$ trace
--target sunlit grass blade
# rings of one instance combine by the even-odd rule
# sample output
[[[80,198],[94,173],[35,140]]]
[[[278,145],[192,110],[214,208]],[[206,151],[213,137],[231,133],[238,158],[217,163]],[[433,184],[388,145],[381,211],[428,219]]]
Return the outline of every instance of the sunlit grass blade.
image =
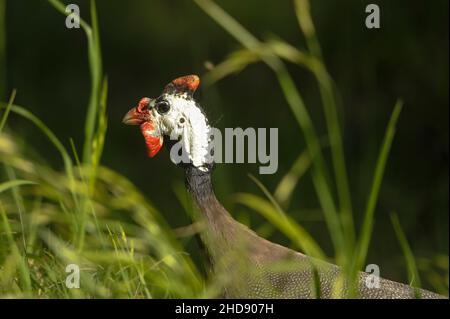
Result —
[[[291,219],[287,222],[292,225],[294,229],[294,237],[295,235],[295,231],[300,241],[307,241],[306,246],[307,252],[310,256],[320,258],[326,258],[324,253],[319,246],[308,232],[300,225]],[[288,219],[288,215],[285,212],[280,206],[277,201],[274,197],[262,183],[257,178],[252,175],[248,175],[255,183],[265,195],[267,197],[282,219]]]
[[[291,218],[282,211],[279,211],[271,202],[253,194],[243,193],[238,193],[232,196],[232,198],[235,202],[250,208],[259,213],[284,234],[299,248],[307,254],[311,256],[325,260],[326,256],[319,246],[308,232]]]
[[[54,254],[60,258],[63,263],[64,270],[68,264],[74,264],[80,267],[83,265],[89,265],[89,261],[83,258],[71,247],[70,247],[50,231],[48,230],[41,230],[40,235],[43,241],[47,244],[49,248]],[[102,297],[108,297],[109,293],[107,288],[97,281],[94,281],[90,274],[86,272],[82,272],[80,275],[80,286],[83,285],[84,289],[92,293],[97,296]],[[70,293],[74,293],[73,297],[80,297],[77,293],[77,289],[69,289]]]
[[[89,100],[85,123],[85,137],[83,149],[83,162],[87,163],[91,163],[92,157],[92,144],[95,132],[97,115],[100,107],[100,103],[102,84],[102,63],[98,24],[95,0],[90,0],[90,10],[92,26],[80,17],[80,24],[84,31],[85,31],[88,42],[88,55],[91,79],[91,92]],[[58,0],[48,0],[58,11],[65,15],[69,15],[69,12],[66,12],[65,5]]]
[[[70,182],[70,188],[73,197],[76,202],[76,196],[74,192],[75,183],[73,171],[72,161],[68,153],[63,145],[56,136],[42,121],[29,111],[22,107],[15,105],[11,105],[11,111],[20,115],[30,121],[38,128],[44,133],[49,140],[56,148],[59,152],[62,158],[67,175]],[[5,107],[0,102],[0,108]]]
[[[421,284],[419,273],[416,264],[415,259],[405,234],[400,224],[397,213],[392,213],[390,217],[391,217],[391,222],[400,245],[404,256],[408,272],[410,283],[410,285],[414,287],[414,293],[416,298],[421,299],[421,294],[419,289]]]
[[[397,101],[387,126],[384,138],[376,164],[374,174],[363,221],[358,242],[357,252],[353,271],[355,275],[357,270],[362,267],[366,258],[370,242],[373,226],[374,218],[374,214],[383,177],[390,149],[394,138],[396,125],[401,112],[403,103],[401,101]]]
[[[1,202],[0,203],[0,214],[2,218],[3,228],[6,235],[9,246],[14,258],[18,264],[20,277],[21,281],[21,289],[26,293],[32,294],[32,286],[31,279],[27,263],[26,257],[23,256],[16,243],[10,226],[6,212]]]
[[[343,233],[331,190],[328,184],[326,176],[326,169],[324,160],[320,148],[320,144],[311,120],[303,101],[297,90],[293,81],[287,71],[277,72],[277,77],[283,92],[295,115],[297,120],[302,128],[307,145],[309,154],[313,161],[312,178],[320,204],[323,210],[329,231],[339,263],[346,261],[343,257],[344,249]]]
[[[35,182],[24,180],[12,180],[2,183],[0,183],[0,193],[18,186],[36,184]]]
[[[85,128],[85,138],[83,150],[83,158],[85,163],[91,163],[92,159],[92,143],[95,133],[97,115],[101,106],[102,74],[102,63],[100,42],[98,24],[95,0],[90,0],[90,8],[92,27],[92,33],[88,34],[88,53],[91,76],[91,94],[86,115]]]
[[[260,57],[252,51],[247,49],[244,49],[233,52],[229,57],[219,64],[213,67],[212,70],[205,75],[202,80],[205,86],[208,86],[232,74],[238,73],[250,64],[260,61]]]
[[[274,193],[274,196],[276,199],[284,208],[288,207],[291,198],[297,184],[301,178],[306,172],[311,165],[311,161],[307,152],[302,152],[297,158],[289,171],[286,173],[278,184]]]
[[[208,0],[194,0],[200,8],[204,10],[208,15],[220,24],[223,28],[236,38],[239,42],[244,44],[246,47],[255,49],[259,46],[259,42],[256,37],[255,37],[238,23],[233,17],[225,13],[222,8],[217,5],[212,1]]]
[[[311,16],[310,9],[310,5],[309,0],[294,0],[296,16],[301,30],[307,40],[307,44],[310,51],[316,58],[322,59],[322,55],[320,45],[316,35],[314,24]]]
[[[32,113],[26,109],[20,106],[16,105],[11,105],[11,111],[25,118],[34,124],[38,128],[42,131],[48,139],[54,146],[57,149],[61,156],[67,173],[70,178],[73,178],[73,174],[72,161],[67,151],[63,145],[54,133],[38,118]],[[0,102],[0,108],[4,108],[8,106]]]
[[[27,251],[28,245],[27,247],[26,232],[24,225],[24,218],[25,218],[24,214],[26,214],[23,196],[21,194],[19,185],[14,185],[11,189],[14,201],[18,211],[20,224],[21,228],[21,233],[23,248],[24,251]],[[17,181],[15,172],[13,168],[7,165],[4,165],[5,167],[6,174],[10,181]]]
[[[293,46],[277,37],[271,35],[263,44],[265,47],[276,55],[285,60],[303,67],[312,72],[317,69],[324,67],[321,61],[307,52],[302,51]]]
[[[76,14],[73,12],[67,12],[66,9],[66,5],[61,2],[62,1],[56,0],[47,0],[55,9],[64,15],[68,16],[70,14]],[[90,33],[92,32],[91,28],[82,17],[79,17],[81,27],[83,28],[86,33]]]
[[[2,116],[0,122],[0,133],[1,133],[6,123],[12,106],[15,99],[16,94],[16,90],[13,90],[12,94],[11,94],[10,98],[3,115]]]
[[[90,13],[92,26],[89,26],[84,20],[80,19],[80,24],[85,32],[88,42],[88,56],[91,80],[91,93],[86,114],[85,127],[85,136],[82,155],[83,163],[92,165],[93,169],[89,179],[89,192],[94,188],[96,176],[96,168],[98,167],[103,149],[104,140],[107,126],[106,111],[107,89],[107,83],[106,79],[102,82],[102,62],[99,32],[95,0],[90,0]],[[84,242],[84,223],[85,219],[82,215],[81,222],[82,220],[78,242],[78,248],[82,249]],[[49,0],[50,3],[63,14],[67,15],[64,5],[59,0]],[[84,197],[81,204],[82,210],[81,214],[85,215],[89,209],[89,199]]]
[[[337,107],[331,79],[325,71],[323,66],[318,68],[313,68],[319,88],[326,120],[334,170],[337,191],[340,205],[341,221],[343,225],[348,248],[345,250],[352,251],[355,238],[355,232],[353,220],[352,205],[344,153],[341,130],[337,111]],[[321,51],[320,45],[316,35],[315,29],[310,11],[310,5],[308,0],[295,0],[296,12],[300,27],[306,39],[309,50],[313,56],[324,64]]]
[[[102,88],[100,96],[100,106],[97,118],[97,128],[92,145],[92,160],[93,172],[91,175],[91,189],[94,185],[95,179],[95,175],[97,168],[100,164],[101,156],[102,156],[105,139],[108,124],[106,112],[107,108],[108,82],[106,77],[103,82]]]

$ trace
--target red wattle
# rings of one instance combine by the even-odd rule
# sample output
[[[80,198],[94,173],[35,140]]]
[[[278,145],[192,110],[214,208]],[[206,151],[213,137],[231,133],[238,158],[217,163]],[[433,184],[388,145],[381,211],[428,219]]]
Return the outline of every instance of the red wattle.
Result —
[[[141,126],[141,131],[144,137],[147,148],[147,152],[149,157],[154,157],[159,151],[162,147],[163,143],[163,140],[161,136],[155,132],[155,130],[153,124],[149,122],[144,122]]]

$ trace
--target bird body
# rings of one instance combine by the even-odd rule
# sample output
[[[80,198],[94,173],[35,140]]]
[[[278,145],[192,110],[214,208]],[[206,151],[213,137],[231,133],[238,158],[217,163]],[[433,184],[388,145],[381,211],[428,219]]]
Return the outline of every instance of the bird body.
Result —
[[[224,297],[235,298],[323,298],[344,297],[348,289],[347,285],[338,266],[316,259],[271,242],[259,236],[244,225],[236,221],[219,202],[215,196],[211,177],[213,166],[211,151],[210,129],[207,118],[198,104],[192,97],[199,84],[199,78],[193,75],[176,78],[165,87],[161,96],[156,99],[143,98],[137,107],[130,110],[122,121],[127,124],[138,124],[146,142],[149,156],[154,157],[165,142],[164,137],[170,137],[168,145],[172,151],[176,143],[181,143],[182,148],[186,153],[182,162],[176,163],[184,168],[186,185],[205,228],[200,236],[206,247],[213,273],[219,277]],[[360,272],[358,276],[358,290],[360,298],[415,298],[417,290],[422,298],[444,298],[439,295],[422,289],[416,290],[410,286],[380,278],[378,287],[366,284],[369,274]]]
[[[340,296],[344,296],[347,291],[346,285],[335,293],[333,291],[335,285],[338,281],[342,271],[338,266],[315,259],[262,238],[245,226],[233,219],[223,206],[219,203],[214,194],[210,173],[201,171],[188,165],[185,169],[187,188],[200,212],[207,226],[202,238],[206,245],[213,268],[217,273],[225,273],[229,277],[224,289],[224,296],[234,298],[330,298]],[[370,287],[367,283],[368,274],[360,272],[359,277],[359,294],[361,298],[373,299],[378,298],[395,298],[402,299],[415,297],[416,291],[411,286],[380,278],[379,287]],[[420,298],[441,298],[442,296],[419,288]]]

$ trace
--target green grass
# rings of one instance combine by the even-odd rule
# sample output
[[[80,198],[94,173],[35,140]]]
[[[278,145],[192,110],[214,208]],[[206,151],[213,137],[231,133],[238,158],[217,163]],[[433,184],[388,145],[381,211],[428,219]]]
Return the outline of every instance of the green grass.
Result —
[[[202,227],[195,224],[173,231],[150,199],[146,197],[124,176],[102,165],[101,159],[108,124],[107,111],[108,82],[103,72],[100,40],[95,1],[90,2],[91,23],[80,20],[87,39],[91,90],[86,112],[84,142],[79,146],[72,140],[65,142],[42,121],[24,107],[15,104],[16,91],[12,92],[8,103],[0,103],[0,216],[0,297],[47,298],[174,298],[217,297],[226,273],[211,279],[205,276],[180,244],[180,237],[194,236]],[[237,193],[232,198],[235,202],[262,215],[272,227],[288,238],[295,248],[318,258],[334,261],[343,267],[346,277],[352,282],[358,270],[362,270],[369,250],[379,191],[402,106],[400,101],[395,105],[382,142],[365,211],[359,212],[353,208],[337,106],[335,85],[325,66],[307,0],[294,1],[300,29],[306,39],[307,50],[303,51],[275,37],[261,41],[251,34],[231,16],[210,0],[194,0],[197,5],[243,46],[203,77],[205,85],[211,85],[233,73],[244,70],[248,65],[262,61],[272,70],[289,107],[298,123],[300,136],[306,140],[307,149],[300,154],[286,175],[281,177],[273,194],[256,178],[252,177],[262,194]],[[327,256],[318,243],[299,222],[289,216],[290,204],[296,186],[308,177],[312,179],[321,211],[334,247],[334,256]],[[290,63],[310,71],[317,81],[327,126],[331,163],[325,161],[324,148],[303,98],[285,64]],[[404,255],[412,286],[420,286],[419,269],[430,269],[430,263],[436,263],[447,275],[447,284],[443,284],[437,272],[427,272],[439,293],[448,293],[448,256],[441,256],[434,261],[418,259],[417,264],[397,218],[393,216],[392,223]],[[7,124],[11,116],[30,123],[39,134],[43,134],[60,155],[62,169],[53,167],[44,161],[46,154],[32,155],[38,152]],[[70,289],[65,286],[67,264],[78,264],[81,270],[81,289]],[[192,214],[183,186],[176,184],[174,193],[188,214]],[[58,0],[47,0],[55,9],[65,15],[65,6]],[[5,56],[4,34],[0,34],[0,59]],[[355,225],[355,214],[363,216],[362,226]],[[4,2],[0,0],[0,24],[4,13]]]
[[[9,103],[0,105],[5,110],[0,117],[0,161],[6,173],[7,180],[0,182],[0,211],[1,215],[0,238],[0,297],[72,298],[109,297],[126,298],[187,297],[213,296],[212,292],[205,288],[204,280],[190,258],[183,250],[174,234],[155,207],[123,176],[100,165],[107,128],[107,82],[102,72],[99,33],[96,16],[95,1],[91,1],[91,12],[92,26],[85,21],[80,22],[87,36],[89,62],[91,78],[91,93],[86,112],[85,139],[80,156],[72,140],[70,152],[53,131],[24,107],[13,104],[15,94],[14,90]],[[30,156],[31,145],[26,145],[5,125],[11,114],[19,116],[33,124],[40,133],[44,135],[60,154],[64,169],[60,171]],[[81,289],[68,289],[65,284],[66,275],[65,266],[73,263],[79,265],[81,270]],[[64,5],[58,1],[48,0],[56,9],[65,14]]]
[[[408,274],[410,282],[409,282],[411,286],[416,287],[420,287],[420,278],[419,274],[413,254],[406,237],[400,224],[397,214],[393,213],[395,214],[391,214],[391,221],[395,231],[398,240],[405,258],[405,262],[407,266]],[[415,289],[415,294],[416,298],[421,298],[419,289]]]

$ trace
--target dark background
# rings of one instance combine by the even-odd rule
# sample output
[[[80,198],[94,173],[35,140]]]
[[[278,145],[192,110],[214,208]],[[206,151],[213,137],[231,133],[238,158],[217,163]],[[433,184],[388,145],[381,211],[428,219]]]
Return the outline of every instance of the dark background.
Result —
[[[448,1],[316,1],[312,3],[313,17],[327,66],[337,85],[343,102],[339,112],[344,133],[344,142],[357,221],[361,220],[377,155],[390,114],[397,98],[402,98],[405,103],[382,185],[368,262],[380,265],[382,276],[403,281],[407,280],[402,254],[388,216],[393,211],[397,212],[417,258],[433,258],[439,254],[448,255]],[[173,227],[187,225],[189,220],[172,191],[174,183],[182,181],[183,172],[169,162],[165,151],[153,159],[147,158],[143,141],[137,128],[121,125],[121,117],[144,96],[157,96],[165,84],[174,78],[186,74],[204,74],[206,60],[217,64],[240,45],[190,1],[126,1],[97,0],[104,68],[109,80],[108,113],[109,121],[103,163],[130,178],[162,212]],[[0,72],[7,78],[7,87],[1,89],[4,101],[14,87],[19,91],[15,103],[27,107],[46,123],[69,148],[69,137],[82,149],[84,120],[90,89],[86,39],[82,29],[65,29],[65,18],[45,1],[14,0],[6,3],[7,68]],[[264,221],[256,214],[232,203],[229,195],[239,192],[261,193],[246,174],[253,173],[272,191],[305,147],[301,132],[280,90],[273,73],[264,64],[256,64],[196,94],[215,127],[279,127],[279,169],[275,175],[258,175],[258,165],[217,165],[214,178],[218,196],[234,216],[260,231]],[[299,48],[305,48],[305,43],[299,29],[291,1],[249,0],[217,1],[227,11],[259,38],[275,34]],[[297,187],[289,213],[311,232],[329,255],[333,254],[330,241],[310,179],[306,175]],[[326,134],[325,124],[316,83],[311,75],[295,66],[288,66],[322,136]],[[55,150],[31,125],[16,117],[11,117],[10,126],[35,146],[35,151],[57,167],[62,165]],[[368,3],[377,3],[381,8],[381,30],[365,29],[365,8]],[[90,22],[88,1],[71,1],[80,5],[82,18]],[[267,233],[272,240],[288,245],[287,239],[269,228]],[[187,248],[194,254],[198,246],[190,241]]]

